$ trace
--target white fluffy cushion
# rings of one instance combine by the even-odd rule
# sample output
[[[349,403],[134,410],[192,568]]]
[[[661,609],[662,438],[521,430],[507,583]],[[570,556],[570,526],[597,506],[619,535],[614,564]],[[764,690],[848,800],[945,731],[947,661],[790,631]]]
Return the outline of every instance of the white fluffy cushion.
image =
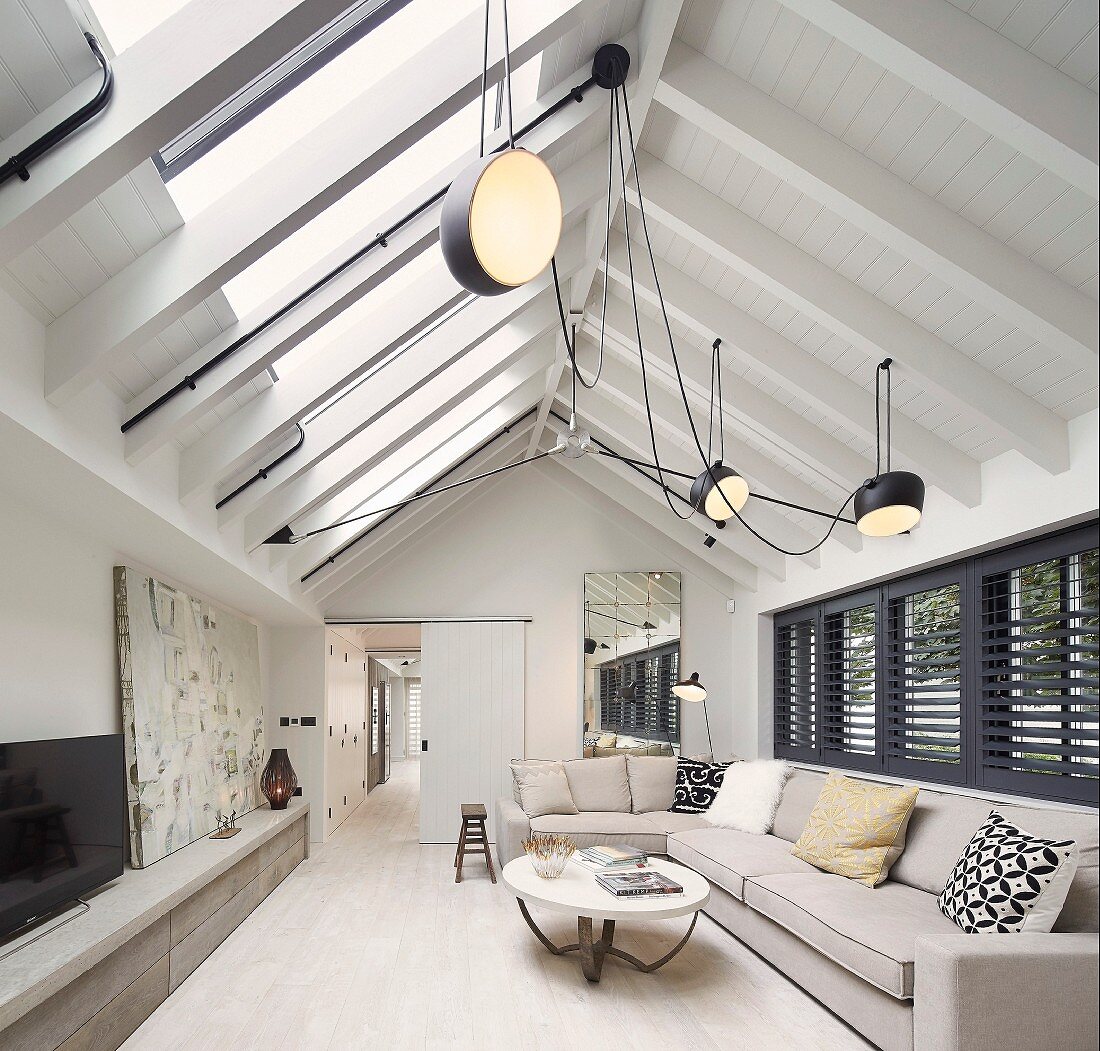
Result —
[[[709,824],[757,835],[764,835],[770,832],[785,783],[790,773],[789,765],[779,760],[755,760],[734,763],[726,770],[722,784],[713,803],[703,816]]]

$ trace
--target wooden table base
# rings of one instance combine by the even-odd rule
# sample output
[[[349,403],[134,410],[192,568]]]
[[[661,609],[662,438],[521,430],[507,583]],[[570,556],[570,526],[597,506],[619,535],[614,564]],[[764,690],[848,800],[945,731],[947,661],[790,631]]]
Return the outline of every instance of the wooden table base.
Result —
[[[578,916],[578,942],[562,946],[555,945],[535,924],[523,899],[517,898],[519,909],[527,924],[543,946],[554,955],[562,955],[575,951],[580,951],[582,972],[588,981],[595,983],[600,981],[604,960],[608,954],[624,960],[643,972],[650,973],[657,970],[677,955],[687,943],[697,922],[699,911],[694,913],[690,926],[681,941],[667,953],[654,962],[647,964],[631,954],[613,946],[615,920],[604,920],[600,940],[593,940],[593,919],[585,916]]]

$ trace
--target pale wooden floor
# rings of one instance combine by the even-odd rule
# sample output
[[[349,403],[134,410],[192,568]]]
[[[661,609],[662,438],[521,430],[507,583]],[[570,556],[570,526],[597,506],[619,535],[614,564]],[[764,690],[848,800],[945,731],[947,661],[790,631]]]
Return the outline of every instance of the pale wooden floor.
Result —
[[[422,846],[417,842],[418,763],[395,763],[392,781],[376,789],[324,846],[319,846],[131,1037],[124,1051],[234,1049],[544,1048],[638,1046],[708,1049],[866,1048],[870,1046],[831,1014],[704,916],[683,953],[658,973],[645,975],[609,959],[599,986],[584,982],[576,956],[553,957],[535,941],[503,885],[491,885],[479,858],[468,863],[463,884],[453,884],[453,846]],[[657,958],[681,937],[685,920],[618,926],[615,943],[643,958]],[[543,928],[560,943],[575,940],[575,925],[542,912]]]

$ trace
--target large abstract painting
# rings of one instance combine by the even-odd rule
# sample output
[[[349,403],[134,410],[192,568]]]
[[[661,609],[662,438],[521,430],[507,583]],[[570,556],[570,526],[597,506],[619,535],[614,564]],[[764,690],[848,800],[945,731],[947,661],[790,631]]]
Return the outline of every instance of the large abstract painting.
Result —
[[[219,815],[242,814],[254,809],[260,800],[258,782],[264,759],[263,712],[261,702],[258,635],[256,626],[130,567],[114,567],[115,602],[127,763],[132,865],[142,868],[216,829]]]

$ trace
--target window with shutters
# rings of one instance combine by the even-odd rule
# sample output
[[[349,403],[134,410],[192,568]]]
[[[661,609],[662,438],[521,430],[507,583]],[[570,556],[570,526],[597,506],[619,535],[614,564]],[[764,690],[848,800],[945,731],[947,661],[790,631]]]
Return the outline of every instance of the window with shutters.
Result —
[[[775,751],[777,756],[795,759],[814,760],[819,758],[816,693],[817,610],[810,615],[805,612],[799,615],[777,618],[775,629],[775,712],[774,717]]]
[[[1098,734],[1098,572],[1097,548],[1084,548],[1020,563],[1021,558],[989,560],[982,573],[978,711],[979,759],[984,785],[1078,801],[1094,798],[1097,792]],[[1031,548],[1032,556],[1046,553]]]
[[[778,757],[1097,806],[1100,787],[1100,682],[1098,529],[1094,524],[892,581],[878,587],[783,613],[774,618],[774,749]]]
[[[826,605],[823,619],[821,691],[822,709],[820,732],[823,760],[868,769],[877,768],[878,756],[876,701],[877,695],[876,629],[878,618],[878,596],[876,592]]]
[[[407,727],[407,755],[411,758],[419,759],[421,748],[421,698],[422,682],[420,678],[409,678],[405,680],[406,689]]]
[[[656,647],[601,664],[598,670],[601,729],[639,738],[676,743],[679,739],[679,701],[672,693],[672,687],[679,679],[679,642]]]

